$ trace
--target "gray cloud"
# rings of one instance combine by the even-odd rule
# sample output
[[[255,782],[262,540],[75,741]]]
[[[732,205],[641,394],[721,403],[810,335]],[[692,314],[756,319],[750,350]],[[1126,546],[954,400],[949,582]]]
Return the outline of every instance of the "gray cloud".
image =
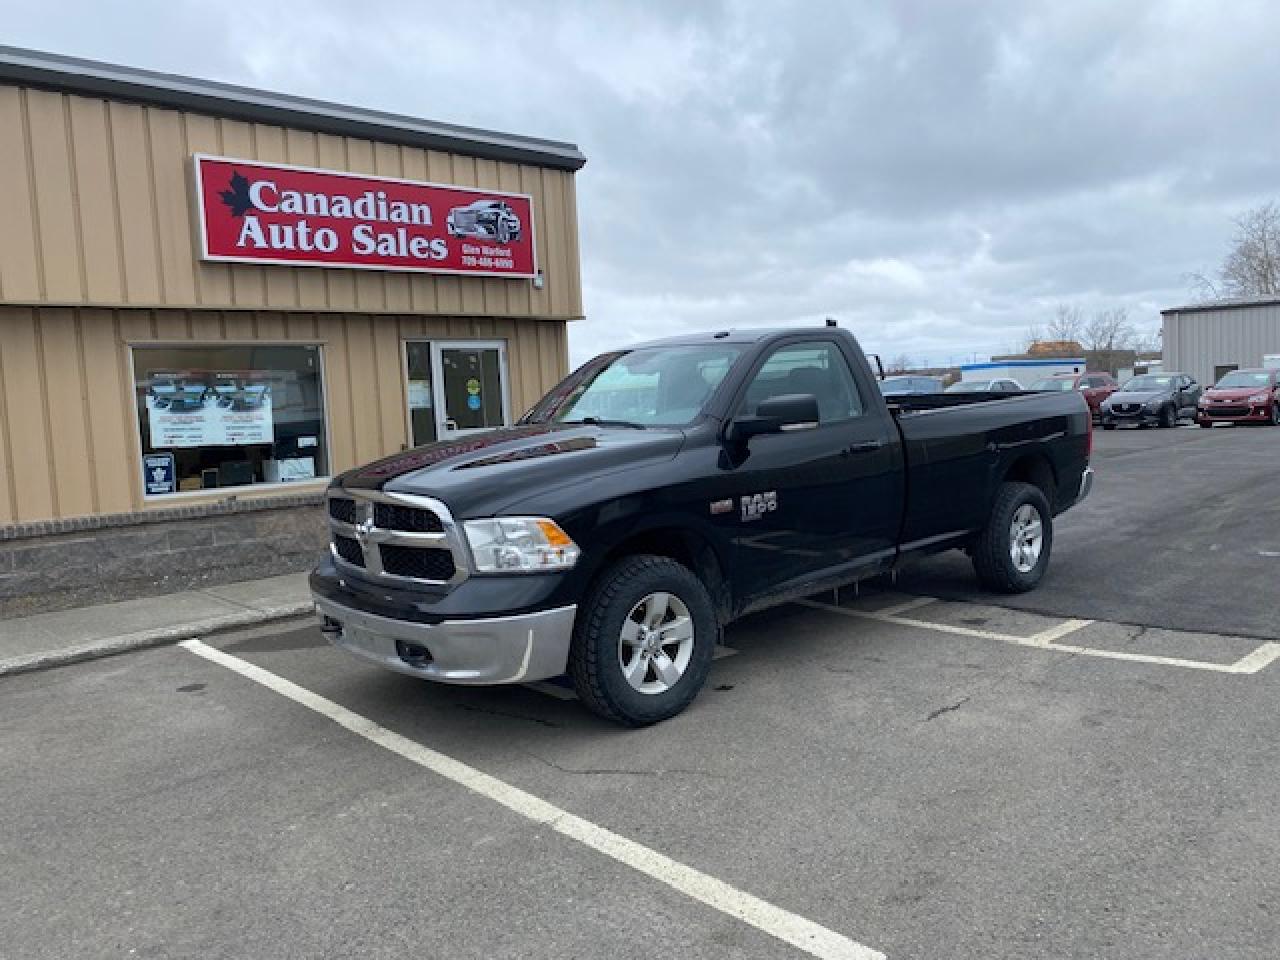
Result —
[[[577,141],[590,158],[578,181],[587,320],[570,331],[575,360],[623,341],[695,328],[812,322],[831,314],[856,331],[869,348],[938,362],[1006,349],[1064,300],[1089,309],[1124,306],[1150,330],[1160,307],[1185,299],[1184,273],[1213,268],[1223,253],[1234,213],[1277,194],[1280,128],[1271,122],[1270,93],[1280,86],[1280,63],[1271,49],[1280,14],[1271,4],[934,2],[856,3],[559,3],[431,5],[416,3],[285,2],[245,8],[233,18],[204,3],[139,3],[118,7],[105,22],[96,3],[78,1],[9,11],[8,42],[460,122]]]

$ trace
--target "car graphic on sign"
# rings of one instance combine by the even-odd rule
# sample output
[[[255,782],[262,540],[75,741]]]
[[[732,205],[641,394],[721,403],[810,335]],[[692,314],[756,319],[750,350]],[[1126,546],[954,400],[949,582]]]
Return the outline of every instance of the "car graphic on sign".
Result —
[[[213,388],[219,408],[236,411],[260,409],[268,399],[270,390],[268,385],[259,383],[247,383],[235,378],[227,377],[218,379]]]
[[[154,379],[147,391],[152,398],[154,408],[159,411],[176,412],[190,412],[201,409],[204,405],[208,390],[204,383],[196,382],[192,383],[180,378],[159,377]]]
[[[496,240],[499,244],[520,240],[523,227],[518,216],[509,204],[500,200],[478,200],[466,205],[452,208],[446,219],[449,236]]]

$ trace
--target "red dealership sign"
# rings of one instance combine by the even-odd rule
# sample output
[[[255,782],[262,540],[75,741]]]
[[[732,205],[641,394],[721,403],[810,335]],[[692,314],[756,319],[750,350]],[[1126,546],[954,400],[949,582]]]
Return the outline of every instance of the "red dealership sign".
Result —
[[[200,253],[205,260],[533,278],[537,272],[534,244],[532,199],[528,195],[199,155],[193,156]]]

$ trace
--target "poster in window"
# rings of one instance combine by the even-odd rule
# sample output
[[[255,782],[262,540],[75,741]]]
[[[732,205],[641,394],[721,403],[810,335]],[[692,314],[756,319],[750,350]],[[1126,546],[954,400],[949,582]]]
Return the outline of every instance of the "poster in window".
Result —
[[[176,484],[175,458],[172,453],[157,453],[143,455],[146,495],[166,494],[174,492]]]
[[[146,404],[152,449],[193,448],[212,446],[236,446],[273,443],[274,437],[270,382],[272,375],[266,372],[234,372],[181,371],[151,373],[146,393]]]

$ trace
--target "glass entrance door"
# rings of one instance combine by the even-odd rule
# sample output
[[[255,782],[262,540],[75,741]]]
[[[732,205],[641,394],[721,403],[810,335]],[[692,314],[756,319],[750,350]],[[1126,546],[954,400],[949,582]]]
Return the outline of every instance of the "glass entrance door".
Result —
[[[405,341],[406,358],[407,394],[410,442],[413,447],[436,441],[440,437],[437,425],[433,390],[432,357],[431,344],[425,341]]]
[[[510,421],[505,343],[498,341],[407,341],[405,345],[410,435],[414,446],[465,434],[508,425]]]

